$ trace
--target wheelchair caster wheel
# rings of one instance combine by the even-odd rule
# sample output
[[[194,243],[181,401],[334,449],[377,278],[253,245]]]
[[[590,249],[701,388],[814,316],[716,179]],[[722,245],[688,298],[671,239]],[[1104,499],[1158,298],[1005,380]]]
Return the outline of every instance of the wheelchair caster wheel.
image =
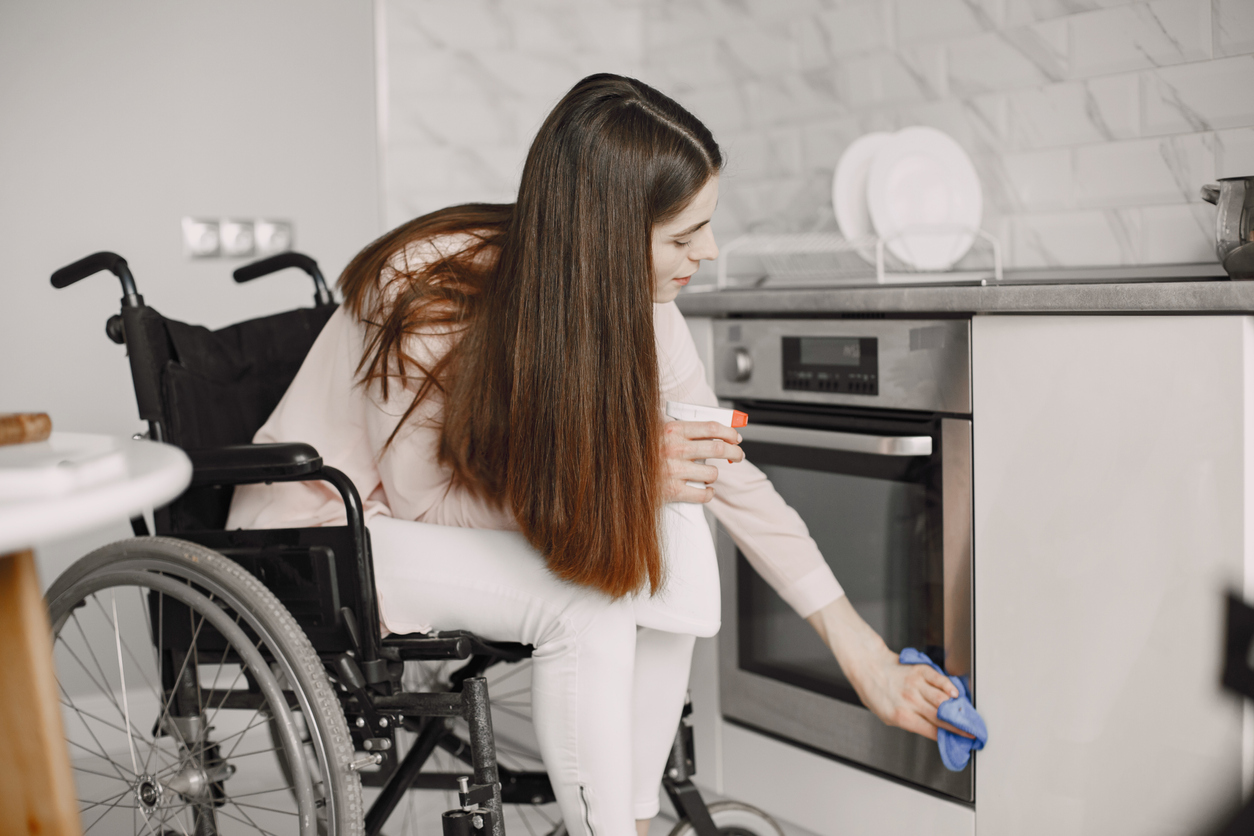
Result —
[[[726,801],[710,804],[708,810],[720,836],[783,836],[783,832],[770,816],[758,809],[742,803]],[[695,832],[689,821],[682,821],[671,830],[669,836],[695,836]]]

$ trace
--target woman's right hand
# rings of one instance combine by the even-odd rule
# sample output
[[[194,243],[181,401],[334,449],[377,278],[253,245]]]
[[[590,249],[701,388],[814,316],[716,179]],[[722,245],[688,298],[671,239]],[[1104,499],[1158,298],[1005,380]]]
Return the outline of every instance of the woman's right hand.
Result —
[[[903,665],[875,631],[858,615],[846,597],[842,596],[806,619],[830,648],[864,705],[883,722],[935,740],[939,727],[966,737],[973,736],[939,719],[936,712],[946,700],[960,696],[958,690],[948,678],[926,665]]]
[[[734,429],[715,422],[681,421],[669,421],[663,427],[662,448],[664,460],[663,499],[667,502],[685,502],[702,503],[709,502],[716,494],[711,484],[717,480],[718,469],[699,460],[708,459],[724,459],[730,462],[738,462],[744,460],[744,453],[738,445],[742,437]],[[704,483],[704,487],[695,487],[685,484],[690,481]]]

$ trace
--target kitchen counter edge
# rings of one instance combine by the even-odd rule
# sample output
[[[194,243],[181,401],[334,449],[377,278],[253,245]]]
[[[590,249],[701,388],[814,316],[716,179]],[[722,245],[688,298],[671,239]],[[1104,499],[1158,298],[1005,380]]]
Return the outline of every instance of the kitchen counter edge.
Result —
[[[969,285],[965,286],[900,286],[845,288],[813,288],[735,289],[713,292],[682,293],[676,303],[686,316],[719,316],[749,313],[756,315],[798,315],[840,313],[943,313],[966,314],[1001,313],[1254,313],[1254,282],[1217,280],[1110,283]]]

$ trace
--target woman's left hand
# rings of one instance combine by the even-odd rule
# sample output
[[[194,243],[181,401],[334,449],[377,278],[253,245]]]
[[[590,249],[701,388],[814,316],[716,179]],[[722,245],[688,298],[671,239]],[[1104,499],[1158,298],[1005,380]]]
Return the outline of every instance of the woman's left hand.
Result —
[[[846,597],[841,597],[807,619],[831,649],[864,705],[883,722],[935,740],[939,727],[967,737],[972,736],[937,718],[937,710],[946,700],[960,696],[958,690],[950,680],[927,665],[902,665],[897,656],[856,612]]]
[[[713,498],[714,490],[710,485],[718,479],[718,468],[703,461],[710,458],[725,459],[730,462],[742,461],[745,455],[738,445],[741,436],[734,429],[712,421],[675,421],[664,423],[662,437],[662,453],[664,461],[663,497],[666,502],[682,502],[705,503]],[[695,487],[688,482],[704,483],[704,487]]]

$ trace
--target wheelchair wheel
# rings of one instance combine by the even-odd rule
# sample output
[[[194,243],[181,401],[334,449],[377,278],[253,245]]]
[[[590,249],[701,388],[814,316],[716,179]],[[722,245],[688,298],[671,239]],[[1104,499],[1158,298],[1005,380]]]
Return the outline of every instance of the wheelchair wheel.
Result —
[[[164,538],[140,538],[113,543],[79,560],[54,583],[47,595],[67,735],[85,832],[168,834],[302,833],[361,834],[363,818],[359,779],[349,765],[354,754],[342,710],[313,648],[285,608],[257,579],[227,558],[195,544]],[[313,757],[305,757],[306,738]]]
[[[749,805],[736,802],[725,801],[710,804],[708,808],[720,836],[783,836],[782,831],[772,818],[760,810]],[[690,822],[682,821],[671,830],[669,836],[693,836],[694,831]]]

